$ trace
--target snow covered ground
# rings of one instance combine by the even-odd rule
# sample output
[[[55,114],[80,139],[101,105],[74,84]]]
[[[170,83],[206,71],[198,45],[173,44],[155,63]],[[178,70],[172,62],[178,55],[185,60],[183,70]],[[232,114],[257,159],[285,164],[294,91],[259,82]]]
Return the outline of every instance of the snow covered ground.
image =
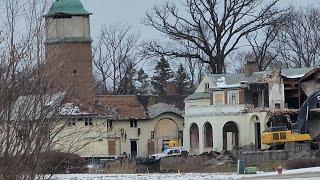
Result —
[[[320,167],[315,167],[311,168],[308,168],[292,170],[284,170],[283,175],[279,175],[275,172],[259,172],[258,174],[250,175],[244,175],[230,174],[222,173],[224,174],[212,173],[191,173],[169,174],[67,174],[57,175],[53,176],[52,180],[112,180],[163,180],[161,179],[170,180],[194,180],[192,179],[198,180],[205,179],[203,180],[216,179],[224,180],[239,179],[279,179],[277,178],[286,179],[308,179],[313,180],[320,179]]]

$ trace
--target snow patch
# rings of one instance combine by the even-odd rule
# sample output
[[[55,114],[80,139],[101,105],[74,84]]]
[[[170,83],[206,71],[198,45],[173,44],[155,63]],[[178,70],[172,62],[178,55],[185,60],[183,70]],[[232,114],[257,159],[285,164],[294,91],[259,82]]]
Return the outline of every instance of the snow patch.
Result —
[[[60,110],[59,114],[62,115],[81,115],[90,114],[86,112],[82,112],[79,107],[74,105],[73,103],[68,103],[64,104],[62,108]]]
[[[231,88],[240,87],[240,83],[232,84],[228,84],[230,85],[226,84],[225,77],[220,77],[222,78],[217,79],[216,86],[218,88]]]
[[[168,174],[166,173],[162,174],[156,173],[158,174],[64,174],[54,175],[51,179],[60,180],[68,180],[72,179],[83,180],[102,179],[113,180],[128,180],[126,179],[135,180],[145,179],[156,180],[163,179],[170,180],[174,180],[197,179],[237,179],[250,178],[254,179],[254,177],[260,177],[260,179],[265,179],[278,178],[282,176],[277,175],[277,172],[258,172],[258,174],[240,175],[233,173],[176,173]],[[289,170],[283,170],[283,174],[292,175],[304,173],[307,174],[309,173],[320,172],[320,167],[314,167],[312,168],[308,168]],[[320,179],[317,177],[311,177],[307,179]]]
[[[287,78],[291,79],[300,78],[304,76],[305,76],[305,74],[301,74],[288,76],[283,74],[281,74]]]

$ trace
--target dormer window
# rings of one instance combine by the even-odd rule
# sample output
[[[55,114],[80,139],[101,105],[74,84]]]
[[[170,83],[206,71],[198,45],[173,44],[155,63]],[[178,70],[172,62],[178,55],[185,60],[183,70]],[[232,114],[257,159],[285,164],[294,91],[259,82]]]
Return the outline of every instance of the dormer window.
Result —
[[[209,83],[205,83],[205,92],[209,92],[209,87],[210,89]]]

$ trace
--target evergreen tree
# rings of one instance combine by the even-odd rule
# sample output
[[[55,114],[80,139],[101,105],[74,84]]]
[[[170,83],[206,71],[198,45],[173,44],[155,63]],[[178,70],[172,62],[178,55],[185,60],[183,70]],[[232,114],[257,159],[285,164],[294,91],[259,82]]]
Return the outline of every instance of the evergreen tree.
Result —
[[[138,71],[138,80],[137,78],[138,83],[137,88],[137,92],[140,94],[147,94],[148,92],[149,85],[150,85],[148,80],[148,76],[144,71],[142,68]]]
[[[154,75],[152,78],[152,84],[154,89],[158,95],[166,95],[166,93],[165,89],[167,85],[167,83],[173,76],[172,69],[171,71],[170,65],[167,60],[163,57],[157,63],[157,64],[154,69],[155,70]]]
[[[189,89],[189,85],[188,76],[182,64],[181,63],[176,73],[174,81],[175,81],[176,86],[176,90],[178,94],[183,95],[187,93]]]
[[[129,64],[124,68],[126,68],[123,73],[125,74],[123,78],[120,82],[120,86],[118,90],[117,94],[128,95],[132,95],[136,93],[135,80],[136,72],[137,74],[136,70],[131,62],[129,62]]]

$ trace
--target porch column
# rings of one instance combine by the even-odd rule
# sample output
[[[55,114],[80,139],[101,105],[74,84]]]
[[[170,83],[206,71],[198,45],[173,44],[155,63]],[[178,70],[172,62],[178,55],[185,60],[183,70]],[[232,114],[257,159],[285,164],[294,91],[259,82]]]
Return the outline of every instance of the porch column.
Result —
[[[199,132],[199,154],[202,154],[204,151],[204,131],[203,124],[198,124]]]
[[[221,126],[218,124],[213,127],[213,149],[214,151],[221,152],[223,149],[223,126]]]
[[[183,130],[183,146],[184,150],[188,151],[189,153],[190,151],[190,124],[186,124]]]

